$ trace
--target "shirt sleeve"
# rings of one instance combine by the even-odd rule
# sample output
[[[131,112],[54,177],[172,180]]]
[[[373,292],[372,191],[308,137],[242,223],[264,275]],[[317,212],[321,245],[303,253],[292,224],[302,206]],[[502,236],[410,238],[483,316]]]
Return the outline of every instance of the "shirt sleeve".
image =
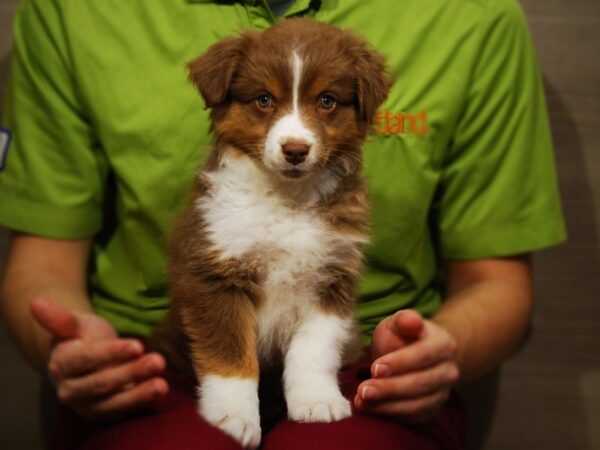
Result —
[[[475,61],[467,97],[444,161],[436,208],[436,223],[442,257],[452,259],[468,259],[505,256],[528,252],[561,243],[566,237],[556,178],[552,147],[542,83],[525,18],[516,0],[500,0],[490,2],[478,29],[480,45]]]
[[[0,224],[12,229],[50,237],[70,239],[89,237],[101,228],[104,184],[107,172],[107,162],[95,138],[79,97],[65,30],[64,18],[58,0],[26,0],[21,5],[14,22],[14,44],[5,109],[5,125],[12,133],[12,140],[6,154],[3,168],[0,172]]]

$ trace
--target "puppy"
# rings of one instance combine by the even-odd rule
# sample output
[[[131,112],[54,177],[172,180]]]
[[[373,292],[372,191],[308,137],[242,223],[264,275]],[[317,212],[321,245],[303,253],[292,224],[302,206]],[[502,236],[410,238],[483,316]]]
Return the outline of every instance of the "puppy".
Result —
[[[170,245],[170,275],[171,311],[157,332],[180,348],[163,350],[181,363],[187,358],[199,383],[199,414],[247,447],[257,447],[261,438],[258,387],[260,370],[281,363],[283,388],[289,419],[302,422],[335,421],[351,415],[351,405],[341,394],[336,377],[345,353],[357,335],[352,316],[363,248],[368,239],[368,206],[364,181],[361,176],[361,147],[369,131],[376,110],[386,98],[390,83],[381,57],[356,35],[309,19],[284,20],[264,32],[250,31],[218,42],[189,64],[190,79],[197,87],[211,113],[214,142],[210,155],[195,181],[190,203],[176,225]]]

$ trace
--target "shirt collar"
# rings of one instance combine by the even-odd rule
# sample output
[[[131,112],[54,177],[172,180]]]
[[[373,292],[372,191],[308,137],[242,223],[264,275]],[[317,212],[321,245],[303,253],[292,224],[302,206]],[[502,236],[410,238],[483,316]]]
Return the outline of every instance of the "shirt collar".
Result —
[[[249,6],[255,6],[263,4],[261,0],[185,0],[189,3],[218,3],[227,4],[240,3],[245,4]],[[312,9],[316,11],[320,8],[321,4],[321,0],[304,0],[299,2],[294,3],[299,6],[301,6],[297,8],[293,3],[290,9],[292,11],[295,13],[305,9]]]

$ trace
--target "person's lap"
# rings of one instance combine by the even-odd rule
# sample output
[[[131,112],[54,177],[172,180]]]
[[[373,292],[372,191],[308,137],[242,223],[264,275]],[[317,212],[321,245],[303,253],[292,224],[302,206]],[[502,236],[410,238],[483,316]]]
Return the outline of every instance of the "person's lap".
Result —
[[[196,412],[195,391],[191,383],[178,376],[169,376],[171,390],[167,399],[158,406],[155,412],[141,415],[107,425],[89,425],[65,411],[56,431],[53,447],[58,450],[129,450],[133,449],[156,450],[166,449],[171,450],[240,450],[240,446],[232,439],[203,420]],[[462,404],[453,396],[432,423],[416,427],[406,426],[384,417],[355,413],[349,418],[335,423],[294,423],[282,417],[276,421],[263,437],[261,448],[265,450],[325,449],[330,450],[340,449],[349,450],[370,449],[387,450],[435,450],[439,449],[458,450],[464,448],[465,420]],[[351,400],[360,382],[369,376],[368,371],[370,363],[366,358],[340,373],[340,383],[345,396]]]

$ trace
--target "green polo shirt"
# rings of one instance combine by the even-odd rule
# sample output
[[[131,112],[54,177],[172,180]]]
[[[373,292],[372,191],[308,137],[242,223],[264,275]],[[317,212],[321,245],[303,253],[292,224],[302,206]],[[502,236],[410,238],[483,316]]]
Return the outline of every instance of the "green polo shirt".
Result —
[[[165,277],[165,244],[173,220],[185,203],[192,179],[210,146],[208,113],[194,87],[186,80],[185,63],[225,36],[244,28],[266,29],[276,21],[264,1],[221,2],[173,0],[24,0],[15,21],[13,58],[4,126],[14,134],[0,174],[0,223],[16,230],[62,239],[96,237],[89,279],[92,301],[98,313],[111,321],[120,333],[145,335],[164,313],[169,302]],[[525,20],[516,0],[296,0],[284,16],[305,15],[344,28],[356,29],[385,55],[395,85],[376,118],[373,134],[366,146],[364,172],[368,180],[372,207],[372,234],[356,314],[367,338],[381,319],[399,309],[411,307],[429,316],[440,306],[443,292],[442,260],[498,257],[526,252],[560,243],[565,237],[542,86]]]

